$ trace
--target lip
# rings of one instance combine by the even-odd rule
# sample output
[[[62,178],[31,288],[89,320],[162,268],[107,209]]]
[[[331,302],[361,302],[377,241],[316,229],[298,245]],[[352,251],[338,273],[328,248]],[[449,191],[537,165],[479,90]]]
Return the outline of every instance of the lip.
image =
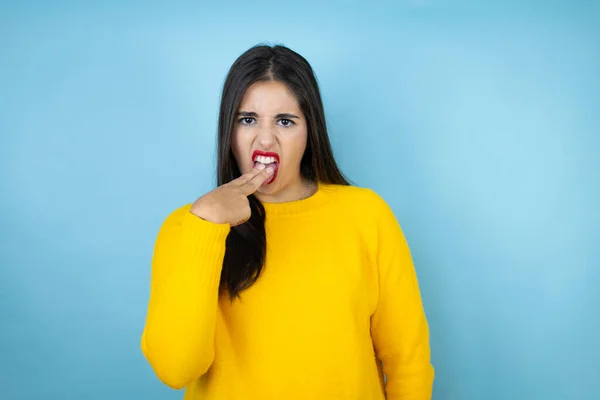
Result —
[[[258,156],[268,157],[272,157],[276,159],[277,167],[273,175],[270,179],[262,185],[266,185],[270,184],[275,181],[276,178],[279,170],[280,162],[280,158],[278,154],[274,152],[266,152],[258,150],[255,150],[252,155],[252,162],[254,166],[254,159]]]

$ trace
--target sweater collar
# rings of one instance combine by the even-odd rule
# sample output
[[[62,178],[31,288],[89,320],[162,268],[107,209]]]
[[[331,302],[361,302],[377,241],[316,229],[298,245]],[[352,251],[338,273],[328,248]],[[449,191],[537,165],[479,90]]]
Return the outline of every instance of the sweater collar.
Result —
[[[319,182],[318,183],[317,191],[311,196],[301,200],[292,201],[288,202],[276,203],[262,202],[265,209],[267,216],[288,215],[300,214],[312,211],[321,207],[329,202],[335,190],[336,185]]]

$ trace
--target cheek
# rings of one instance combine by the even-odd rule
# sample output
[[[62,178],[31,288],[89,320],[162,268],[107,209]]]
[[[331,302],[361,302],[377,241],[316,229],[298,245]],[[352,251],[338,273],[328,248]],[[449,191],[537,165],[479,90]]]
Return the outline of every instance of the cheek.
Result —
[[[306,149],[307,140],[307,136],[306,131],[295,136],[290,142],[286,143],[286,147],[289,151],[288,156],[290,160],[294,160],[294,164],[295,164],[299,167],[301,161],[303,156]]]
[[[245,143],[243,135],[241,135],[235,130],[232,135],[232,151],[239,167],[239,165],[244,162],[244,158],[247,152],[246,148],[247,144]]]
[[[307,133],[305,130],[298,138],[296,149],[299,159],[301,160],[303,156],[306,149],[307,143]]]

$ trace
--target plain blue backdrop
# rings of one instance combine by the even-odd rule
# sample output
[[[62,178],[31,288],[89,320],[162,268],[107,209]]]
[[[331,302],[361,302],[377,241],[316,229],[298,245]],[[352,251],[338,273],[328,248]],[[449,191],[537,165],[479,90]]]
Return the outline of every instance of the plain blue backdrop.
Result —
[[[410,242],[431,330],[432,357],[436,372],[434,400],[600,400],[600,7],[597,1],[467,1],[409,0],[392,2],[326,1],[268,2],[261,1],[187,2],[108,1],[86,2],[1,2],[0,11],[0,399],[180,399],[183,395],[160,384],[138,348],[147,305],[151,255],[158,228],[168,213],[213,188],[216,123],[220,92],[229,65],[248,47],[263,41],[288,45],[311,61],[320,82],[334,150],[342,169],[355,184],[375,189],[391,204]]]

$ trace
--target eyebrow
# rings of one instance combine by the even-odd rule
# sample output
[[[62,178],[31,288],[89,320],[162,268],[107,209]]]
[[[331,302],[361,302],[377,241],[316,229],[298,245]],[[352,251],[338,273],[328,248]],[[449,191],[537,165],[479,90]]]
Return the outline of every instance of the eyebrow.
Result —
[[[275,116],[275,119],[298,119],[300,118],[296,115],[289,113],[280,113]],[[238,116],[248,117],[252,117],[257,118],[258,114],[254,112],[244,111],[240,111],[239,113],[238,111]]]

